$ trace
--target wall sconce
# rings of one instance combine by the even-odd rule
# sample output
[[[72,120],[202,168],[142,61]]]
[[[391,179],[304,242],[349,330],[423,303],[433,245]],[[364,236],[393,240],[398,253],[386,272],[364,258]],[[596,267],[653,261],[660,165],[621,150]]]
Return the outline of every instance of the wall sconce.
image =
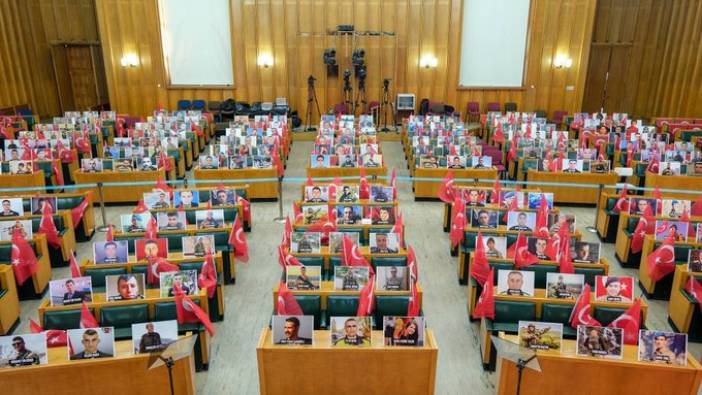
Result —
[[[139,62],[137,55],[132,53],[133,54],[126,54],[121,58],[120,63],[122,67],[134,67],[138,66]]]
[[[262,67],[267,68],[271,67],[273,64],[273,58],[270,54],[266,53],[263,53],[258,56],[257,62],[258,66]]]
[[[438,60],[434,55],[430,54],[425,54],[427,55],[422,56],[419,61],[420,67],[425,68],[436,68],[438,64]]]
[[[571,58],[566,55],[562,54],[558,54],[553,60],[553,66],[556,68],[569,68],[571,67],[573,62],[572,58]]]

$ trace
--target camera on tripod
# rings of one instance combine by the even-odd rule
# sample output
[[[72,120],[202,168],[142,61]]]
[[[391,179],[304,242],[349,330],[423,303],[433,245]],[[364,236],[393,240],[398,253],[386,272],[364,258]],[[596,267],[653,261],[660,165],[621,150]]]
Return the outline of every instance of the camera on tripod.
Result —
[[[308,87],[313,87],[316,80],[316,78],[312,75],[311,74],[308,78],[307,83],[308,83]]]
[[[383,87],[385,91],[387,91],[389,87],[390,81],[392,81],[388,78],[385,78],[383,81]]]
[[[357,67],[356,74],[359,79],[359,80],[363,81],[366,79],[367,75],[367,66],[363,65],[361,65]]]

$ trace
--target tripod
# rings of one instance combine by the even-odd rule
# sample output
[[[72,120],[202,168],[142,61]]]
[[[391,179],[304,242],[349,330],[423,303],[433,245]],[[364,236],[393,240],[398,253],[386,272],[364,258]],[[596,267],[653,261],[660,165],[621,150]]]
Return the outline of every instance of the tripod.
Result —
[[[344,94],[344,102],[346,111],[347,111],[352,108],[353,104],[353,90],[351,85],[349,79],[350,74],[347,75],[348,71],[347,69],[344,74],[344,86],[343,90]]]
[[[362,105],[361,114],[365,114],[367,110],[367,102],[365,86],[365,77],[360,77],[358,84],[358,90],[352,113],[355,114],[358,107],[359,101]]]
[[[321,116],[319,105],[316,94],[314,84],[315,79],[311,74],[308,78],[308,95],[305,125],[307,125],[306,131],[316,131],[316,127],[312,126],[312,116],[313,110],[312,103],[315,103],[318,114]]]
[[[389,86],[390,80],[386,78],[383,82],[383,97],[382,97],[380,113],[383,117],[383,127],[380,131],[386,132],[390,131],[387,125],[387,111],[390,110],[392,117],[393,125],[393,129],[396,124],[396,119],[394,106],[393,102],[389,100]]]

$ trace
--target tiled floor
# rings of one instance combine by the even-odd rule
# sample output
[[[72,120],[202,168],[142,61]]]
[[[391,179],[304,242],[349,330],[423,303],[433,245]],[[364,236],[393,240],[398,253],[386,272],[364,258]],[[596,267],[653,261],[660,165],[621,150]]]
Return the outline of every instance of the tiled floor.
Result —
[[[494,375],[483,372],[479,357],[478,326],[469,322],[466,310],[467,299],[465,287],[458,285],[455,258],[450,257],[448,235],[442,231],[443,204],[435,202],[414,202],[410,182],[401,180],[399,184],[400,206],[406,221],[406,239],[413,245],[418,256],[421,284],[424,290],[424,309],[428,325],[434,330],[439,347],[436,389],[437,394],[494,394]],[[273,221],[278,215],[278,203],[254,203],[252,207],[253,231],[248,235],[251,263],[237,265],[237,284],[225,287],[225,321],[216,324],[217,334],[212,343],[210,370],[197,374],[197,389],[202,394],[226,393],[258,394],[258,382],[255,347],[261,330],[269,321],[272,310],[271,290],[280,276],[276,247],[280,241],[284,226]],[[290,155],[286,176],[305,178],[304,170],[312,142],[295,142]],[[382,144],[385,161],[390,168],[397,168],[399,177],[408,175],[403,153],[399,142],[387,142]],[[667,321],[667,302],[648,301],[650,307],[647,324],[650,328],[670,330]],[[584,229],[594,221],[594,208],[561,208],[577,215],[578,228],[583,232],[585,240],[596,241],[596,236]],[[602,249],[603,255],[610,260],[610,273],[636,276],[636,271],[621,268],[614,257],[614,246],[606,243]],[[22,305],[22,321],[17,333],[28,331],[28,318],[36,318],[39,301],[24,301]],[[300,194],[300,183],[284,183],[284,214],[291,214],[291,202]],[[133,207],[107,207],[106,212],[108,223],[119,224],[119,214],[130,212]],[[91,243],[81,243],[78,249],[79,260],[92,256]],[[68,268],[54,269],[53,278],[61,278],[70,274]],[[702,344],[691,344],[693,355],[700,355]],[[98,234],[94,240],[104,239],[104,234]]]

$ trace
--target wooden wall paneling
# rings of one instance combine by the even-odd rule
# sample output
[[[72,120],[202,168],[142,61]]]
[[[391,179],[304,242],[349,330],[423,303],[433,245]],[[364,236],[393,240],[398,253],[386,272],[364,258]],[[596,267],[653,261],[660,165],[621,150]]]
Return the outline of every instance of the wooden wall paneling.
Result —
[[[300,117],[304,117],[304,110],[297,97],[297,79],[299,67],[299,59],[300,55],[298,49],[298,43],[299,39],[298,35],[297,12],[297,0],[283,0],[285,5],[285,23],[286,53],[286,66],[285,70],[286,74],[287,88],[285,95],[291,108],[296,109]]]
[[[408,55],[407,50],[409,43],[408,37],[409,23],[408,18],[409,4],[409,0],[396,0],[393,5],[394,17],[393,21],[394,31],[397,36],[396,41],[395,57],[394,76],[395,80],[393,82],[394,90],[392,91],[394,96],[398,93],[414,93],[407,87],[407,71]],[[417,105],[420,103],[417,100]]]
[[[9,0],[3,0],[0,4],[0,75],[0,81],[5,88],[0,91],[0,103],[3,107],[15,105],[22,101],[26,100],[25,91],[25,87],[20,75],[21,67],[17,67],[12,63],[19,63],[17,56],[19,52],[17,48],[18,42],[13,40],[10,31],[15,24],[12,20],[14,16],[10,8],[12,2]]]
[[[416,98],[417,106],[419,106],[421,99],[424,97],[419,89],[419,85],[420,71],[419,62],[421,46],[421,38],[423,34],[423,27],[421,9],[421,0],[408,0],[407,4],[408,8],[407,16],[410,23],[406,32],[407,40],[407,44],[405,64],[405,80],[404,82],[405,90],[416,94]]]
[[[331,10],[327,9],[324,0],[315,0],[312,4],[312,8],[311,12],[301,16],[304,18],[312,18],[311,31],[316,32],[311,41],[309,64],[309,68],[304,80],[304,98],[306,101],[307,95],[307,77],[311,74],[320,81],[320,77],[324,77],[326,73],[326,68],[322,61],[322,54],[327,42],[328,37],[321,33],[325,33],[327,28],[326,21],[326,16]],[[320,105],[320,111],[325,112],[330,105],[328,96],[325,97],[323,101],[319,101]],[[321,78],[326,90],[327,79]],[[315,123],[319,123],[319,118],[314,115]],[[323,10],[321,13],[317,10]]]
[[[270,99],[271,101],[278,97],[286,97],[288,90],[288,83],[286,69],[290,66],[286,54],[286,30],[285,9],[283,0],[270,0],[269,11],[270,18],[267,23],[272,29],[271,44],[272,50],[271,50],[274,61],[274,65],[272,70],[273,78],[273,86],[274,90],[273,95]]]
[[[270,14],[270,0],[258,0],[253,4],[255,5],[256,25],[256,68],[259,79],[259,88],[260,92],[259,97],[259,101],[269,101],[275,99],[275,78],[273,68],[265,68],[258,65],[258,56],[266,54],[273,56],[273,50],[272,52],[273,42],[272,35],[274,30],[278,28],[270,24],[271,17]]]
[[[246,54],[244,48],[244,32],[243,1],[232,1],[230,4],[231,24],[230,29],[232,37],[232,43],[235,93],[231,94],[237,101],[246,101],[249,96],[249,88],[247,84],[248,76],[248,72],[246,66]]]
[[[697,1],[695,16],[695,30],[690,34],[691,39],[689,42],[688,53],[697,54],[697,56],[690,56],[691,67],[688,68],[689,78],[684,84],[691,90],[689,95],[685,95],[686,102],[680,106],[684,113],[694,115],[702,113],[697,107],[702,99],[702,90],[694,88],[702,85],[702,56],[699,55],[702,48],[698,40],[694,39],[702,36],[702,23],[699,22],[702,20],[702,3]]]
[[[460,61],[460,37],[463,11],[462,6],[463,1],[457,0],[451,0],[449,14],[445,24],[448,26],[448,46],[445,61],[447,65],[446,82],[446,99],[448,103],[453,103],[456,107],[457,111],[459,111],[463,114],[466,110],[468,100],[459,101],[459,90],[448,88],[458,84]]]

